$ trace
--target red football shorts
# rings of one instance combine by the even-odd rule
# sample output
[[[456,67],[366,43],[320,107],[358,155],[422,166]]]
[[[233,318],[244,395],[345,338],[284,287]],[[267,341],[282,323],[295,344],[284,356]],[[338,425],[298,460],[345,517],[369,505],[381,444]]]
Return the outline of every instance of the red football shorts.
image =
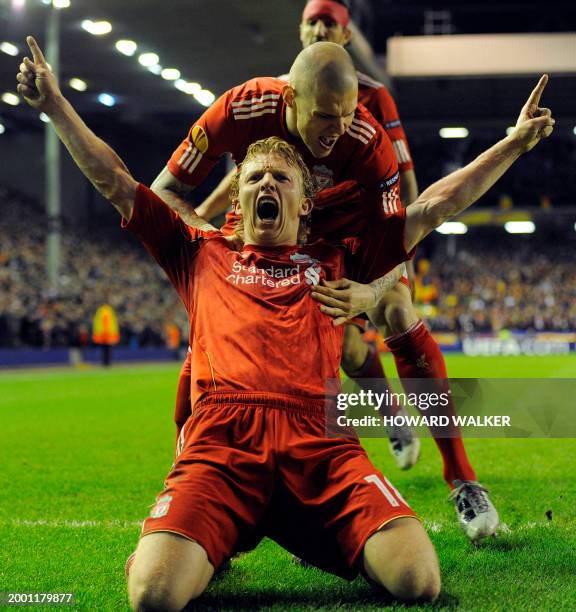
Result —
[[[367,539],[387,523],[399,517],[415,517],[414,513],[391,484],[371,463],[356,437],[330,438],[325,433],[324,403],[255,393],[222,394],[214,393],[205,401],[198,404],[184,427],[182,449],[149,516],[144,522],[142,534],[165,531],[179,534],[197,542],[206,550],[209,560],[215,568],[237,552],[254,548],[264,536],[270,537],[292,553],[320,568],[346,578],[352,578],[357,574],[362,552]]]

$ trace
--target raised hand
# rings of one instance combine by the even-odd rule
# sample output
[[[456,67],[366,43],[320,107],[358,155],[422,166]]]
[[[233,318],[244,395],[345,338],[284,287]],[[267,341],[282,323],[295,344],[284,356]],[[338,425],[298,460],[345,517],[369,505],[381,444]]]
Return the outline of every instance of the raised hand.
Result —
[[[548,75],[543,75],[529,97],[522,109],[519,116],[512,136],[520,141],[525,151],[531,150],[541,139],[549,137],[551,135],[555,121],[552,117],[552,111],[548,108],[543,108],[539,107],[540,99],[548,81]]]
[[[33,62],[26,56],[20,66],[20,70],[16,76],[18,83],[17,90],[28,104],[37,110],[49,113],[52,104],[62,95],[56,78],[50,69],[40,48],[35,40],[32,36],[28,36],[26,40],[32,54]]]

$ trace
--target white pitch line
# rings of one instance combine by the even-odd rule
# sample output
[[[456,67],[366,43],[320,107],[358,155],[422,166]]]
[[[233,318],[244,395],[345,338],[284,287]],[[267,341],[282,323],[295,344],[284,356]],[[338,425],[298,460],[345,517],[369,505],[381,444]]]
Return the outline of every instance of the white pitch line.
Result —
[[[0,526],[6,525],[16,527],[26,527],[71,528],[76,529],[93,527],[109,529],[129,529],[137,527],[142,528],[142,521],[132,521],[110,520],[105,521],[99,520],[53,520],[39,519],[35,520],[17,519],[4,520],[0,519]]]

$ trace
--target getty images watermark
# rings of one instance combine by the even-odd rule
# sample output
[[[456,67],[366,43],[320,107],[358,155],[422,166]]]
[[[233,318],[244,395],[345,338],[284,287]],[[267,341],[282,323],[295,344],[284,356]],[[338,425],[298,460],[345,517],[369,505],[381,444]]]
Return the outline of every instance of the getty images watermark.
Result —
[[[346,380],[340,389],[336,380],[330,381],[328,388],[334,391],[327,394],[326,429],[329,436],[345,435],[352,430],[361,437],[388,437],[390,428],[409,426],[420,436],[451,437],[455,436],[501,438],[568,438],[576,436],[576,379],[456,379],[442,380],[420,379],[391,380],[388,386],[381,380],[363,380],[361,389],[351,380]]]
[[[346,414],[342,414],[336,417],[338,425],[344,427],[350,426],[355,427],[369,426],[374,427],[401,427],[405,426],[416,427],[424,426],[429,427],[511,427],[510,415],[463,415],[449,412],[451,395],[451,390],[437,393],[397,393],[386,390],[382,393],[375,392],[371,390],[362,390],[357,393],[341,393],[337,395],[336,402],[337,410],[346,411],[350,408],[371,408],[379,413],[378,416],[367,414],[362,416],[350,417]],[[404,409],[400,413],[394,412],[400,407],[413,406],[421,413],[412,415]],[[435,414],[427,412],[431,409],[437,409]]]

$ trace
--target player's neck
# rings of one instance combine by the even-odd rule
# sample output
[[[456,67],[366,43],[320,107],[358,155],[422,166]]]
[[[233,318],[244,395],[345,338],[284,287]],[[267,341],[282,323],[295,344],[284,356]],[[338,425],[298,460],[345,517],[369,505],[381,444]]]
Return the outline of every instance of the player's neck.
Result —
[[[286,105],[286,111],[285,116],[286,128],[288,132],[291,136],[300,140],[300,136],[297,127],[296,113],[294,111],[290,106]]]

